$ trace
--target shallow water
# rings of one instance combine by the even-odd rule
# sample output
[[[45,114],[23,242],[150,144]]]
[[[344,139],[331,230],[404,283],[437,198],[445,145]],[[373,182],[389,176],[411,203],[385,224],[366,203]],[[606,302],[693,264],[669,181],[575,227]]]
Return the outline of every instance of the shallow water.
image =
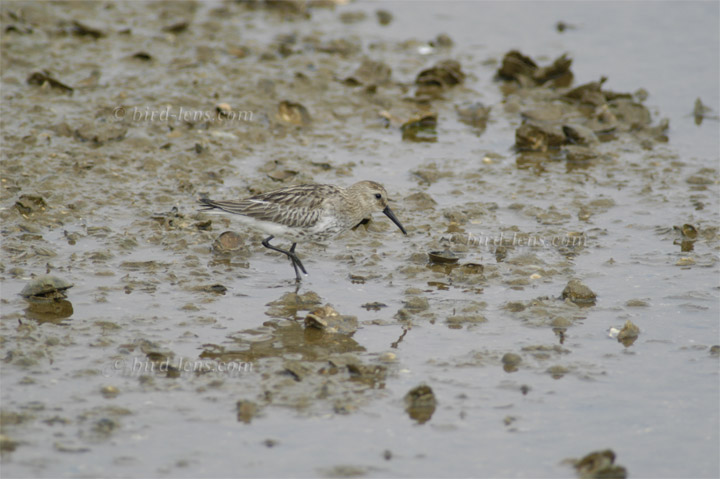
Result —
[[[77,5],[3,4],[2,357],[2,474],[8,477],[200,477],[366,476],[373,477],[575,477],[574,469],[561,461],[610,447],[632,477],[719,477],[719,362],[709,348],[719,343],[718,122],[708,118],[696,126],[691,111],[698,96],[718,114],[718,7],[717,3],[389,2],[381,5],[395,16],[390,26],[377,25],[374,3],[311,10],[310,20],[229,4]],[[357,316],[361,327],[350,337],[317,339],[267,305],[297,291],[287,259],[260,247],[260,236],[238,229],[248,244],[232,257],[212,254],[214,238],[235,224],[214,216],[211,232],[196,226],[209,218],[196,212],[195,197],[230,198],[281,186],[266,174],[277,169],[296,172],[288,182],[318,181],[347,185],[364,178],[383,182],[393,200],[392,208],[408,230],[406,238],[384,217],[325,246],[297,246],[309,274],[297,293],[315,293],[342,314]],[[602,145],[607,158],[580,169],[553,160],[525,169],[512,149],[519,120],[492,79],[504,53],[516,48],[545,65],[566,51],[572,59],[576,85],[608,76],[605,88],[623,92],[646,88],[654,123],[670,118],[669,141],[645,149],[627,138]],[[397,124],[384,129],[379,110],[404,119],[415,107],[408,86],[386,86],[373,96],[339,83],[356,69],[364,55],[391,65],[393,81],[411,85],[418,71],[448,57],[459,60],[468,79],[431,106],[439,114],[437,143],[403,142]],[[31,276],[47,270],[76,284],[68,293],[75,312],[59,324],[34,321],[18,295]],[[132,111],[212,111],[219,102],[253,114],[253,120],[210,124],[132,119]],[[230,373],[147,373],[150,353],[195,365],[204,353],[222,351],[218,358],[243,370]],[[548,239],[584,232],[585,246],[573,251],[551,247],[509,246],[506,260],[497,262],[492,239],[517,232]],[[423,254],[448,247],[485,268],[481,278],[429,266]],[[430,420],[420,425],[405,413],[404,394],[423,382],[432,388],[438,404]],[[101,78],[69,96],[25,83],[30,72],[48,68],[62,82],[78,86],[97,69]],[[481,135],[457,120],[453,107],[473,100],[492,106],[490,123]],[[277,124],[275,106],[286,99],[304,104],[314,120],[306,130]],[[579,278],[599,296],[594,307],[580,308],[557,299],[571,278]],[[42,195],[49,209],[23,219],[14,205],[21,194]],[[375,378],[352,376],[327,364],[342,359],[385,370]],[[307,46],[347,36],[360,51],[328,55]],[[627,348],[607,335],[630,319],[641,329],[639,339]],[[688,223],[699,230],[692,252],[682,252],[676,227]],[[70,34],[72,18],[108,32],[97,40]],[[260,409],[248,424],[237,419],[236,402],[253,401]],[[468,245],[447,241],[453,217],[463,233],[481,242]],[[426,42],[445,32],[455,42],[451,50],[427,50]],[[277,54],[278,34],[298,34],[287,58]],[[505,372],[501,359],[506,352],[522,356],[518,372]],[[286,369],[298,361],[316,371],[296,380]],[[366,11],[366,20],[345,25],[338,16],[347,11]],[[113,128],[127,129],[120,139],[92,141]],[[174,34],[161,29],[185,18],[188,30]],[[419,298],[427,299],[427,310],[399,311]],[[423,192],[437,204],[421,208],[412,195]],[[33,26],[32,34],[7,33],[6,25]],[[200,290],[216,283],[228,288],[224,295]],[[553,26],[561,20],[574,27],[559,34]],[[151,62],[130,58],[141,50],[151,54]],[[388,306],[373,312],[362,305],[377,301]],[[241,45],[250,51],[243,59],[232,52]],[[479,321],[452,324],[459,314]],[[13,19],[21,8],[26,22]]]

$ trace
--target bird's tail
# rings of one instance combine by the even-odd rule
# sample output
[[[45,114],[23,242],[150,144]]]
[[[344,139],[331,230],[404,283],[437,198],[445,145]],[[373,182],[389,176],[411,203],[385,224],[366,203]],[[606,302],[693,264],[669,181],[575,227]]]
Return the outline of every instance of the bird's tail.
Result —
[[[201,211],[209,211],[217,209],[222,209],[216,202],[207,198],[203,197],[199,198],[198,197],[198,202],[201,206],[200,212]]]

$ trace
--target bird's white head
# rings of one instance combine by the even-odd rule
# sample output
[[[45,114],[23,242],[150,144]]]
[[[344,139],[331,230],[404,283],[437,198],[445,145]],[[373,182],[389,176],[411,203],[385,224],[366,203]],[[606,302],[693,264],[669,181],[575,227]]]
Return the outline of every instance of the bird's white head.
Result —
[[[382,212],[392,220],[404,234],[408,234],[405,229],[396,217],[388,205],[388,197],[387,192],[383,186],[376,182],[370,181],[361,181],[348,188],[348,194],[356,203],[359,209],[363,214],[363,219],[369,217],[370,213],[377,211]]]

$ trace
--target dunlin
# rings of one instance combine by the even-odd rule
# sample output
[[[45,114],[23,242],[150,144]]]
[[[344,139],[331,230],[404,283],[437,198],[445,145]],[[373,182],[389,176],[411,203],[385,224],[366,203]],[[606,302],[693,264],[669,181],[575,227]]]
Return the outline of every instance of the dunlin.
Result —
[[[290,186],[237,201],[215,201],[205,198],[198,199],[205,208],[203,211],[215,210],[235,214],[240,221],[247,225],[271,235],[261,242],[266,248],[283,253],[290,259],[295,271],[297,281],[301,280],[300,270],[307,275],[306,270],[295,252],[296,244],[303,241],[323,242],[330,239],[369,220],[372,212],[381,211],[395,223],[403,233],[408,234],[388,205],[387,193],[382,185],[371,181],[361,181],[347,188],[322,184],[310,184]],[[288,251],[269,244],[275,236],[292,241],[292,245]]]

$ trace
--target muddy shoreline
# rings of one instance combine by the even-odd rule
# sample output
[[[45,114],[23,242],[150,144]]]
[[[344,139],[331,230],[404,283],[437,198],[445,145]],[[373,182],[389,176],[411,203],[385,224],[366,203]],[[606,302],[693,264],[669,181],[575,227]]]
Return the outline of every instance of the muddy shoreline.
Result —
[[[403,3],[333,5],[327,2],[91,3],[4,2],[2,6],[2,141],[1,374],[0,453],[7,477],[106,476],[379,477],[427,476],[562,477],[717,475],[719,261],[720,239],[717,77],[702,91],[688,91],[697,74],[672,95],[660,98],[643,83],[618,85],[613,78],[642,78],[643,64],[608,66],[607,49],[623,50],[623,38],[655,34],[649,22],[617,27],[616,38],[602,37],[604,7],[595,4],[523,15],[506,6],[484,4],[481,36],[467,19],[481,18],[478,4],[414,11]],[[288,185],[315,182],[347,186],[365,178],[384,184],[394,212],[409,232],[404,238],[383,215],[327,244],[305,244],[298,250],[310,274],[298,285],[285,257],[262,247],[263,235],[198,209],[197,197],[240,198]],[[629,6],[627,15],[697,20],[704,29],[717,28],[716,5],[697,3],[683,13],[649,2],[645,13]],[[669,461],[679,442],[692,446],[688,457]],[[659,50],[643,44],[650,72]],[[667,84],[689,74],[689,70],[668,74]],[[530,27],[540,48],[525,44]],[[682,114],[672,108],[686,98]],[[708,109],[693,103],[701,94]]]

